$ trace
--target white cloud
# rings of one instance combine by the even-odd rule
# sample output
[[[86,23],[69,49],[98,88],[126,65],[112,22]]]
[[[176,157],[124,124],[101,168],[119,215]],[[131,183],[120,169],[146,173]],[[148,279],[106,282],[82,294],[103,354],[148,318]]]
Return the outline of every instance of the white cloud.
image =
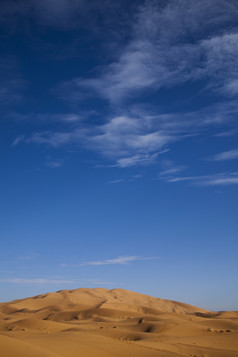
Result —
[[[115,117],[109,120],[107,123],[97,127],[95,132],[87,136],[87,146],[102,153],[102,154],[110,159],[115,160],[115,164],[112,166],[125,167],[129,167],[139,165],[147,165],[153,163],[156,159],[158,155],[167,151],[166,145],[171,142],[177,140],[177,137],[171,132],[154,127],[147,118],[141,117],[124,116],[120,117]]]
[[[48,120],[62,122],[70,124],[73,124],[81,121],[84,117],[83,115],[80,115],[76,113],[69,112],[69,113],[62,114],[56,113],[58,114],[53,114],[51,113],[50,115],[46,113],[44,113],[36,115],[31,115],[30,114],[29,119],[35,119],[43,121],[47,121]]]
[[[200,182],[201,185],[211,186],[224,185],[229,185],[238,184],[238,177],[223,177],[219,178],[215,178],[204,182]]]
[[[116,179],[108,182],[110,184],[116,184],[121,183],[126,181],[123,179]]]
[[[212,158],[213,160],[218,161],[228,160],[237,159],[238,157],[238,149],[234,149],[234,150],[227,151],[220,153],[216,155]]]
[[[84,147],[98,152],[110,159],[116,161],[113,166],[124,167],[139,165],[147,165],[153,163],[156,159],[158,155],[167,152],[166,145],[170,142],[177,140],[177,138],[172,131],[161,130],[151,127],[149,120],[142,118],[135,118],[127,116],[112,117],[107,123],[93,127],[78,128],[74,128],[70,131],[64,132],[48,132],[35,133],[24,139],[26,143],[46,144],[57,148],[66,145],[80,145]]]
[[[23,141],[25,137],[25,135],[21,135],[19,136],[13,141],[12,146],[16,146],[17,145]]]
[[[179,182],[188,181],[195,185],[204,186],[224,186],[238,184],[238,172],[229,172],[225,173],[220,173],[211,175],[191,176],[171,177],[165,177],[162,179],[170,183],[175,183]]]
[[[79,130],[75,130],[71,132],[52,132],[54,133],[47,131],[48,132],[35,133],[25,140],[27,143],[46,144],[52,146],[56,148],[61,146],[63,145],[74,144],[78,142],[81,136],[81,131]]]
[[[85,266],[89,265],[93,266],[106,265],[113,265],[117,264],[122,265],[126,265],[132,262],[137,261],[148,260],[159,259],[155,257],[149,257],[145,258],[138,256],[119,256],[119,257],[112,259],[107,260],[103,260],[87,262],[80,264],[81,266]]]
[[[159,173],[161,175],[159,176],[169,175],[173,175],[177,174],[182,171],[186,169],[186,166],[174,166],[169,168],[165,170],[164,170]]]
[[[232,79],[226,83],[225,84],[224,88],[224,92],[230,95],[237,95],[238,93],[238,79]]]
[[[123,168],[141,165],[142,166],[146,166],[154,163],[157,158],[159,154],[157,153],[153,153],[155,154],[140,154],[142,155],[137,154],[133,156],[124,158],[119,158],[121,159],[116,160],[116,163],[112,166]],[[165,150],[160,153],[168,152],[167,151],[169,150]]]
[[[63,165],[62,162],[58,161],[50,161],[45,164],[45,165],[51,168],[58,168],[62,166]]]
[[[102,281],[91,281],[92,284],[97,285],[102,285],[100,286],[105,285],[111,285],[114,283]]]
[[[238,82],[238,71],[236,63],[236,59],[238,56],[238,33],[230,33],[211,38],[203,41],[200,47],[203,49],[206,56],[205,67],[203,70],[205,75],[212,75],[211,86],[227,94],[231,95],[235,95],[238,90],[237,86]]]
[[[139,174],[135,174],[137,175],[133,175],[129,178],[125,179],[121,178],[109,181],[108,183],[111,184],[124,183],[122,182],[126,183],[130,183],[136,180],[137,179],[139,179],[143,177],[143,175]],[[115,164],[114,166],[116,166]]]
[[[50,131],[35,133],[28,137],[23,138],[22,136],[16,139],[15,144],[21,141],[28,143],[43,144],[58,148],[65,146],[83,147],[96,152],[100,154],[113,162],[110,166],[123,168],[137,166],[145,166],[155,163],[159,155],[164,154],[169,151],[169,145],[177,141],[185,140],[187,138],[199,134],[201,130],[213,125],[222,125],[230,120],[238,112],[235,103],[231,102],[227,105],[220,103],[217,105],[213,105],[198,112],[176,113],[165,113],[149,114],[144,110],[133,110],[133,113],[128,112],[126,115],[114,116],[109,117],[105,123],[95,126],[87,126],[87,122],[80,121],[77,125],[73,124],[67,131],[57,132],[50,132]],[[53,114],[53,121],[55,117]]]
[[[230,5],[220,1],[202,1],[194,2],[183,0],[176,2],[169,2],[165,7],[149,1],[139,10],[130,41],[122,48],[117,60],[104,67],[100,76],[88,79],[82,78],[76,78],[64,84],[68,91],[72,91],[72,97],[77,99],[88,91],[92,96],[92,91],[114,104],[118,104],[122,101],[140,94],[144,89],[153,91],[190,81],[204,80],[208,81],[207,89],[213,89],[231,95],[237,92],[237,74],[236,59],[238,55],[238,35],[234,20],[238,10],[233,1]],[[234,25],[234,32],[226,29],[227,21]],[[219,35],[213,30],[219,26]],[[203,30],[201,32],[201,21]]]
[[[84,284],[86,283],[98,285],[110,285],[113,283],[98,280],[96,279],[84,279],[80,280],[62,279],[58,279],[38,278],[31,278],[33,279],[25,278],[7,278],[3,279],[0,279],[0,282],[3,282],[17,284]]]
[[[235,135],[238,133],[238,129],[234,128],[232,129],[223,131],[216,134],[213,136],[222,137],[227,137]]]
[[[73,280],[57,280],[53,279],[37,278],[32,279],[22,278],[11,278],[7,279],[0,279],[0,282],[14,283],[21,284],[73,284],[77,282]]]
[[[205,108],[197,112],[163,113],[158,107],[148,113],[149,110],[123,105],[123,101],[139,95],[144,89],[148,93],[188,82],[203,80],[207,83],[205,90],[212,90],[218,93],[233,95],[236,91],[237,71],[235,62],[238,55],[238,38],[236,21],[237,7],[235,1],[226,2],[219,0],[200,0],[196,2],[185,0],[179,0],[175,2],[169,1],[164,4],[148,1],[139,6],[131,24],[132,30],[127,43],[120,47],[119,51],[113,54],[113,60],[106,59],[109,64],[96,70],[101,71],[99,75],[91,78],[75,78],[63,84],[61,89],[64,97],[68,92],[72,100],[78,102],[86,95],[92,96],[96,95],[106,99],[111,106],[111,114],[103,120],[103,124],[94,126],[82,121],[82,116],[73,113],[48,115],[44,114],[37,117],[67,123],[69,128],[56,131],[37,132],[26,138],[15,139],[14,145],[23,140],[29,143],[46,144],[56,148],[66,145],[80,146],[98,153],[112,161],[111,165],[104,165],[123,168],[153,164],[159,155],[168,151],[168,145],[192,135],[196,135],[210,125],[220,125],[225,123],[237,114],[237,104],[231,100],[227,103],[220,101],[209,108]],[[64,0],[50,2],[42,1],[38,6],[42,9],[47,8],[47,16],[53,15],[58,20],[64,13],[70,17],[84,2],[74,0],[70,3]],[[169,172],[161,173],[161,175],[175,174],[176,168],[168,168]],[[157,103],[160,104],[160,96]]]
[[[70,112],[62,114],[58,113],[29,113],[24,115],[17,113],[13,112],[13,113],[8,114],[9,118],[14,119],[20,121],[25,121],[50,122],[60,122],[68,124],[75,124],[80,122],[84,119],[89,115],[94,114],[91,112],[84,113],[78,114],[79,113]]]

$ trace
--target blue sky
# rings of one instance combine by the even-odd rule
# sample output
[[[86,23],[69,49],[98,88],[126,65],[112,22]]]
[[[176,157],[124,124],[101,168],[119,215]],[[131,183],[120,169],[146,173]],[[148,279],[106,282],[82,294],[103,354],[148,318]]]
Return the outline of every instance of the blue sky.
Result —
[[[154,1],[76,0],[25,0],[17,1],[1,1],[0,10],[1,48],[0,71],[1,136],[0,275],[0,302],[50,291],[83,287],[123,288],[163,298],[177,300],[214,310],[238,309],[237,217],[238,151],[237,139],[238,49],[237,1],[203,0]]]

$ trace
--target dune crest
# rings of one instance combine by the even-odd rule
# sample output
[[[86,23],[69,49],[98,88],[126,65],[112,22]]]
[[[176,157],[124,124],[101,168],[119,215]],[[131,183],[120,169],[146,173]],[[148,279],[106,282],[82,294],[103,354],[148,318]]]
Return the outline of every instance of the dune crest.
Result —
[[[110,290],[101,288],[91,289],[82,288],[74,290],[63,290],[0,304],[0,344],[4,357],[22,356],[63,357],[83,355],[90,356],[96,355],[100,357],[115,356],[127,356],[136,355],[140,357],[191,356],[229,357],[238,355],[238,312],[227,312],[215,313],[193,306],[179,302],[161,299],[121,289]]]

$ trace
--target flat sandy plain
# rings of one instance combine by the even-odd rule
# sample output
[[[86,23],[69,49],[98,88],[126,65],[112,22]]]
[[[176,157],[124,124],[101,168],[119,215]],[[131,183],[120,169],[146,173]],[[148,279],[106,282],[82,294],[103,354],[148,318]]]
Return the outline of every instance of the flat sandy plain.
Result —
[[[101,357],[126,356],[147,357],[169,357],[178,356],[221,357],[238,356],[238,312],[222,312],[218,313],[207,311],[197,307],[174,301],[165,300],[120,289],[109,290],[100,288],[94,289],[81,288],[74,290],[64,290],[54,293],[49,293],[33,297],[0,304],[0,356],[5,357],[89,357],[94,356]]]

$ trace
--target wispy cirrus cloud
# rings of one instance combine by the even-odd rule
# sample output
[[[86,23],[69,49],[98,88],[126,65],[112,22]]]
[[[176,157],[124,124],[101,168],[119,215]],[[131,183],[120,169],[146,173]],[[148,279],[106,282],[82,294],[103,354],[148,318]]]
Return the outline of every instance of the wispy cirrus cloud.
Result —
[[[149,1],[139,4],[130,23],[131,29],[130,35],[111,57],[107,58],[107,65],[100,66],[97,70],[83,77],[76,77],[71,80],[63,82],[59,88],[62,97],[66,97],[77,104],[87,96],[103,98],[110,108],[107,116],[101,113],[103,120],[95,125],[90,125],[82,120],[82,116],[73,113],[63,114],[45,115],[49,121],[57,120],[65,124],[64,128],[36,132],[24,138],[17,137],[13,145],[23,142],[49,145],[55,148],[70,145],[97,152],[110,161],[108,166],[124,168],[154,164],[159,156],[167,152],[173,143],[183,140],[192,135],[198,135],[203,130],[213,125],[221,125],[233,119],[237,113],[237,105],[232,97],[235,92],[237,73],[236,59],[238,55],[238,29],[236,18],[238,11],[236,4],[233,0],[228,4],[219,0],[193,2],[186,0],[175,2],[170,1],[165,4]],[[150,93],[188,83],[203,82],[201,91],[208,91],[230,96],[229,101],[220,100],[209,107],[194,111],[165,112],[157,107],[149,110],[130,104],[132,98],[139,99],[142,92]],[[63,0],[59,4],[58,15],[62,14],[61,10],[68,12],[81,6],[84,2],[74,0],[71,6]],[[45,1],[40,6],[56,7],[56,1],[49,5]],[[162,96],[158,95],[156,102],[163,102]]]
[[[82,148],[100,153],[104,157],[113,162],[110,166],[123,168],[150,165],[156,162],[158,157],[169,151],[169,146],[176,142],[184,140],[194,135],[199,135],[200,131],[212,126],[222,125],[231,120],[238,111],[233,102],[228,105],[220,103],[216,106],[213,105],[200,111],[180,113],[148,113],[143,109],[130,112],[125,115],[115,116],[110,116],[104,123],[88,127],[87,122],[83,121],[76,123],[73,121],[69,123],[67,114],[62,120],[69,126],[68,130],[36,132],[27,137],[22,135],[16,138],[13,144],[14,146],[21,142],[47,145],[57,148],[65,146],[84,147]],[[52,120],[56,120],[54,114]],[[71,112],[70,117],[73,116]]]
[[[182,171],[187,167],[185,166],[180,166],[178,167],[174,167],[160,172],[161,177],[162,176],[165,175],[172,175],[177,174]]]
[[[116,160],[116,163],[112,166],[123,168],[137,166],[146,166],[154,163],[159,155],[169,151],[167,148],[166,150],[162,150],[161,152],[146,154],[137,154],[133,156],[129,157],[121,158]]]
[[[25,138],[21,137],[16,138],[13,144],[16,145],[23,140],[27,143],[43,144],[58,148],[67,145],[79,145],[91,150],[99,152],[105,157],[115,162],[113,165],[121,168],[142,165],[148,165],[154,162],[159,154],[167,153],[166,145],[171,142],[178,140],[178,138],[173,131],[165,130],[151,126],[148,119],[126,116],[114,117],[104,124],[92,127],[80,127],[74,128],[68,131],[56,132],[50,132],[50,131],[35,133],[30,136]]]
[[[125,182],[129,182],[124,179],[114,179],[116,180],[112,180],[107,183],[112,184],[116,184]]]
[[[62,161],[49,161],[45,163],[46,166],[50,168],[58,168],[62,167],[63,163]]]
[[[164,177],[163,180],[170,183],[187,182],[192,182],[190,183],[194,185],[205,186],[223,186],[234,185],[238,184],[238,172],[227,172],[225,173],[221,173],[210,175],[191,176],[169,177]]]
[[[115,166],[122,167],[127,167],[139,165],[147,165],[154,162],[159,154],[166,152],[165,148],[167,144],[176,140],[177,139],[173,132],[166,131],[161,128],[151,125],[150,121],[142,117],[124,116],[111,118],[106,124],[99,126],[93,135],[87,137],[88,142],[87,143],[90,147],[90,148],[101,152],[105,156],[115,160]]]
[[[238,157],[238,149],[233,149],[235,150],[226,151],[218,154],[210,158],[210,160],[218,161],[229,160],[237,159]]]
[[[21,114],[13,112],[8,113],[8,117],[18,121],[26,121],[30,122],[34,120],[38,120],[37,121],[42,123],[46,122],[57,123],[62,123],[66,124],[71,125],[77,124],[87,118],[88,116],[93,114],[93,110],[88,112],[76,113],[72,112],[62,113],[35,113]]]
[[[0,279],[0,282],[14,283],[19,284],[72,284],[76,282],[77,281],[71,280],[63,280],[39,278],[27,279],[29,278],[7,278],[5,279]]]
[[[133,262],[137,261],[141,261],[159,259],[155,257],[149,257],[131,256],[119,256],[119,257],[107,260],[104,260],[92,261],[79,264],[82,266],[91,266],[110,265],[126,265]]]
[[[110,285],[113,283],[98,280],[96,279],[90,279],[86,280],[86,279],[81,280],[63,279],[58,279],[38,278],[3,278],[5,279],[0,279],[0,282],[6,283],[21,284],[82,284],[89,283],[97,285],[100,284],[106,285]]]
[[[235,68],[235,59],[238,55],[238,34],[225,34],[225,35],[204,40],[197,44],[191,45],[184,44],[179,47],[176,44],[173,48],[162,45],[157,47],[144,40],[142,43],[140,40],[135,41],[129,45],[125,52],[121,56],[118,62],[113,63],[104,69],[104,73],[101,77],[88,79],[78,78],[63,84],[62,89],[67,92],[71,98],[83,99],[85,95],[92,95],[92,90],[99,96],[108,100],[113,104],[118,104],[123,100],[131,98],[146,90],[156,91],[161,88],[166,88],[187,82],[193,81],[197,81],[210,78],[207,87],[208,90],[214,90],[232,96],[237,93],[237,82],[233,79],[237,74]]]
[[[92,95],[92,92],[114,104],[114,105],[138,95],[145,90],[155,91],[161,88],[166,88],[187,82],[205,80],[207,90],[214,90],[232,96],[237,92],[237,79],[238,73],[236,65],[236,59],[238,55],[238,40],[237,26],[235,20],[238,10],[233,0],[229,5],[218,0],[215,7],[213,1],[206,2],[202,0],[196,3],[185,0],[174,2],[169,2],[164,6],[150,1],[139,8],[133,28],[131,39],[122,49],[118,59],[103,68],[101,75],[93,78],[76,78],[63,84],[63,91],[73,98],[84,98],[84,95]],[[233,25],[233,32],[227,29],[227,20]],[[220,26],[220,34],[214,32],[215,26]],[[203,31],[200,31],[201,20],[203,24]],[[188,42],[188,38],[194,40]]]
[[[52,132],[48,131],[36,133],[33,134],[29,137],[25,139],[26,143],[45,144],[56,148],[60,147],[64,145],[69,145],[74,144],[78,142],[82,136],[83,133],[81,129],[76,130],[64,132]]]
[[[16,146],[17,145],[23,141],[24,141],[25,135],[23,134],[18,136],[17,136],[12,143],[12,146]]]
[[[132,177],[124,178],[120,178],[109,181],[108,184],[114,184],[125,183],[129,183],[134,182],[134,181],[142,178],[144,176],[141,174],[137,174],[135,175],[130,176]]]
[[[215,134],[216,137],[228,137],[236,135],[238,133],[238,129],[237,128],[233,128],[233,129],[222,131],[218,133]]]

